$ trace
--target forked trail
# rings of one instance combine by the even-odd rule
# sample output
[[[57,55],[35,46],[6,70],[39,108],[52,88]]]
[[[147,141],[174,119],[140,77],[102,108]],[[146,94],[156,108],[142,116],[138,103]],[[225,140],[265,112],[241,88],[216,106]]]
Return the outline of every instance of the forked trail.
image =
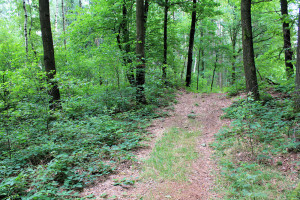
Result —
[[[222,108],[229,107],[232,101],[223,94],[202,94],[188,93],[184,91],[177,94],[177,102],[172,109],[169,110],[170,116],[163,119],[158,119],[154,121],[148,130],[151,134],[151,140],[147,142],[147,148],[140,149],[136,153],[138,160],[138,164],[127,163],[120,165],[117,173],[110,176],[104,180],[101,180],[92,187],[87,189],[83,192],[84,195],[93,194],[99,199],[120,199],[129,200],[140,199],[159,200],[163,199],[186,200],[200,200],[215,199],[222,198],[213,192],[214,180],[214,174],[218,172],[218,168],[212,157],[213,150],[208,145],[214,141],[214,134],[218,132],[221,127],[225,125],[229,125],[229,120],[221,120],[220,117],[223,113]],[[186,132],[201,132],[196,138],[195,147],[196,158],[190,161],[187,173],[187,180],[181,181],[161,178],[157,179],[149,177],[143,175],[145,167],[144,161],[148,159],[160,139],[172,128]],[[133,185],[127,184],[116,184],[117,181],[122,182],[122,180],[128,181],[137,180]]]

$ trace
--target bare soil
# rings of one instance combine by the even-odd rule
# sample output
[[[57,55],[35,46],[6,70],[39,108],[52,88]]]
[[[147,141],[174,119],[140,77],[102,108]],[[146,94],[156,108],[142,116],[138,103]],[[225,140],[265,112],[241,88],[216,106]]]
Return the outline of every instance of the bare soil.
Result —
[[[204,200],[222,198],[213,191],[214,183],[214,176],[219,170],[216,163],[212,158],[213,149],[208,146],[214,141],[214,136],[222,126],[229,125],[230,121],[226,119],[221,121],[220,117],[223,113],[222,108],[229,107],[232,101],[223,94],[201,94],[189,93],[185,91],[180,91],[177,96],[177,103],[174,107],[169,109],[170,117],[155,120],[148,129],[150,133],[150,140],[145,142],[146,148],[142,148],[134,152],[139,162],[131,163],[120,163],[116,173],[100,180],[93,186],[84,190],[82,195],[94,194],[97,199],[120,199],[125,200],[144,199],[163,200],[161,199],[192,200]],[[197,142],[197,152],[200,156],[192,164],[192,171],[189,175],[189,182],[174,182],[165,180],[159,181],[141,178],[142,172],[143,160],[148,158],[157,140],[171,127],[183,128],[190,131],[201,131],[202,133]],[[114,186],[115,183],[125,178],[127,180],[137,180],[132,186]],[[192,116],[193,120],[189,120]]]

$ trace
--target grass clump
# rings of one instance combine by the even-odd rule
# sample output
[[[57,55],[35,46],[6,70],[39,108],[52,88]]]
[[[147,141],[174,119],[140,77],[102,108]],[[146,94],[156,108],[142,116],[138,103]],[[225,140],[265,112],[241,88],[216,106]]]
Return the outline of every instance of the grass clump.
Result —
[[[198,153],[196,151],[196,138],[202,133],[195,131],[187,131],[182,129],[172,128],[168,132],[164,133],[163,137],[157,142],[151,154],[149,159],[145,161],[145,170],[144,175],[151,178],[156,179],[163,179],[173,181],[186,181],[191,165],[192,161],[198,157]]]

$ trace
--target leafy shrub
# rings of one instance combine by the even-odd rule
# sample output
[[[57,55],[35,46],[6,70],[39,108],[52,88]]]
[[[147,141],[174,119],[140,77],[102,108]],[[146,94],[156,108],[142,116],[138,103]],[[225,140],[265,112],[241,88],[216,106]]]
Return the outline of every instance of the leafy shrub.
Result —
[[[71,86],[76,83],[69,83],[69,90],[63,100],[63,111],[48,111],[48,104],[47,95],[41,95],[39,100],[34,103],[27,98],[22,100],[9,110],[9,117],[5,112],[1,112],[1,123],[4,127],[0,129],[1,156],[0,165],[0,195],[2,199],[60,199],[77,198],[79,190],[95,181],[97,177],[111,173],[119,162],[135,159],[130,151],[140,146],[140,142],[144,136],[144,130],[147,126],[151,118],[158,116],[154,111],[159,106],[168,104],[173,97],[171,88],[162,88],[158,85],[149,86],[147,96],[149,104],[137,107],[135,103],[135,89],[130,87],[121,89],[102,88],[93,94],[84,94],[84,87],[92,87],[88,84],[84,85],[73,90]],[[15,127],[6,130],[5,127]]]
[[[276,101],[267,94],[264,102],[255,101],[250,98],[239,100],[233,103],[231,107],[225,109],[225,114],[223,117],[229,118],[234,120],[230,127],[223,128],[216,136],[217,140],[212,146],[217,150],[217,153],[220,157],[220,164],[222,167],[222,178],[226,183],[227,192],[226,199],[243,199],[248,198],[253,199],[284,199],[290,196],[294,183],[286,183],[286,177],[279,172],[268,166],[272,163],[273,156],[286,153],[290,149],[297,150],[299,143],[292,134],[293,130],[297,130],[297,125],[300,115],[294,113],[292,107],[293,103],[290,99]],[[278,188],[285,188],[283,193],[278,193]],[[268,183],[274,179],[274,184]],[[292,114],[295,118],[290,118]]]

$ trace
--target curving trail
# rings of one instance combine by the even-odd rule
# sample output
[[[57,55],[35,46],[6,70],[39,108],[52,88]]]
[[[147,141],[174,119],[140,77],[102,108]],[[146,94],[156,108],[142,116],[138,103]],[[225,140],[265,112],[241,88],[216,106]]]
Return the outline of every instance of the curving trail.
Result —
[[[182,91],[177,96],[177,102],[167,118],[155,120],[148,130],[152,135],[151,140],[147,142],[148,148],[141,149],[135,152],[139,161],[138,164],[131,165],[132,163],[121,164],[117,174],[112,175],[104,180],[100,181],[94,186],[85,190],[82,195],[94,194],[99,199],[114,199],[135,200],[133,199],[156,200],[171,199],[178,200],[198,200],[217,199],[222,198],[212,191],[214,184],[214,178],[213,174],[218,173],[218,168],[212,157],[213,150],[208,146],[214,139],[214,134],[218,132],[221,127],[225,125],[229,125],[230,120],[221,120],[220,117],[224,112],[220,109],[230,106],[232,101],[223,94],[201,94],[189,93]],[[157,140],[162,137],[163,133],[172,128],[186,129],[188,131],[201,131],[202,134],[197,138],[197,148],[198,158],[192,162],[191,172],[188,176],[190,181],[183,182],[179,182],[164,180],[157,181],[149,179],[140,178],[133,186],[113,186],[115,178],[119,180],[125,178],[132,181],[135,177],[140,177],[142,172],[141,168],[143,164],[142,160],[144,160],[148,158]],[[193,120],[188,119],[192,114]]]

